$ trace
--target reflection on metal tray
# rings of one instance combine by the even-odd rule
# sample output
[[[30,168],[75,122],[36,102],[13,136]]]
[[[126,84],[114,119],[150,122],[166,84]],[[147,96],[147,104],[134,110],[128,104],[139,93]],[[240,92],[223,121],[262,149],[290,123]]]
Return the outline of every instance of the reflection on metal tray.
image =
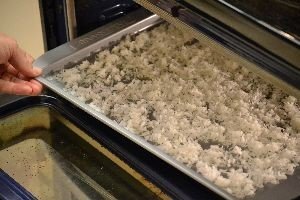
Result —
[[[66,119],[59,113],[47,107],[39,107],[30,108],[4,118],[0,120],[0,168],[39,199],[103,199],[167,199],[167,197],[157,188],[138,174],[129,168],[112,154],[99,144],[90,144],[93,140]]]
[[[300,44],[300,28],[297,24],[297,20],[299,23],[300,15],[300,2],[296,0],[268,0],[264,1],[256,0],[251,1],[239,0],[222,0],[219,2],[228,3],[231,7],[235,6],[236,11],[238,8],[248,15],[247,17],[251,18],[260,23],[267,28],[271,27],[272,29],[276,28],[279,30],[274,30],[279,34],[281,34],[288,39],[289,39],[297,44]]]
[[[102,114],[93,109],[64,91],[62,85],[56,82],[47,80],[45,76],[49,73],[63,68],[64,66],[68,65],[68,67],[73,66],[79,61],[90,56],[94,52],[96,52],[103,48],[108,47],[111,42],[117,41],[125,35],[128,34],[133,34],[162,22],[156,15],[148,16],[138,10],[134,15],[129,15],[116,25],[112,24],[103,29],[96,30],[88,35],[66,44],[46,54],[38,59],[35,64],[43,68],[44,76],[38,79],[50,89],[73,104],[82,109],[100,121],[109,126],[121,134],[163,160],[192,178],[215,192],[224,198],[229,199],[235,199],[233,197],[202,177],[202,176],[178,162],[154,146],[150,144],[140,137],[120,126],[116,122],[111,120]],[[273,199],[273,190],[282,191],[291,184],[294,185],[298,183],[298,179],[291,178],[284,182],[287,184],[280,184],[276,186],[268,187],[260,192],[259,190],[255,197],[251,199],[267,199],[265,198]],[[129,21],[129,25],[125,24]],[[296,173],[295,174],[299,173],[299,169]]]

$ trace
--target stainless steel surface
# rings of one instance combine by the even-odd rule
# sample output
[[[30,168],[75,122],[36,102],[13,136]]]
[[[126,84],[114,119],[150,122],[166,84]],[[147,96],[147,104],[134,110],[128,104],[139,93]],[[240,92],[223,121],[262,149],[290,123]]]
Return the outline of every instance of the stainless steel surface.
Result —
[[[264,1],[256,0],[250,1],[222,0],[218,0],[220,3],[225,5],[236,12],[255,22],[263,27],[293,43],[300,45],[300,30],[298,26],[300,15],[300,2],[298,1],[268,0]]]
[[[206,1],[185,0],[192,5],[206,12],[215,17],[226,24],[242,33],[242,34],[255,41],[269,50],[273,52],[278,55],[288,58],[294,65],[299,67],[300,57],[299,47],[300,45],[300,41],[288,34],[264,22],[253,17],[241,10],[235,7],[223,0],[217,0],[227,6],[218,6],[218,3],[205,0]],[[265,31],[264,27],[270,30],[292,42],[291,44],[277,37],[271,32]],[[254,22],[252,22],[241,16],[246,16],[250,18]],[[261,25],[261,27],[256,25],[255,23]],[[298,44],[298,48],[294,46]],[[228,6],[228,8],[225,7]]]
[[[129,131],[104,115],[65,92],[62,85],[56,82],[47,80],[45,77],[49,72],[61,69],[66,65],[71,63],[75,63],[87,57],[93,52],[98,51],[104,47],[107,47],[110,43],[121,39],[124,35],[138,32],[163,22],[158,16],[154,15],[149,16],[146,18],[145,12],[140,10],[123,18],[115,24],[112,24],[94,31],[87,35],[65,44],[47,53],[40,57],[35,61],[34,65],[43,69],[43,76],[36,79],[58,94],[80,108],[87,112],[100,121],[104,123],[139,145],[189,176],[217,193],[227,199],[235,199],[235,198],[205,179],[197,173],[184,165],[178,162],[139,136]]]

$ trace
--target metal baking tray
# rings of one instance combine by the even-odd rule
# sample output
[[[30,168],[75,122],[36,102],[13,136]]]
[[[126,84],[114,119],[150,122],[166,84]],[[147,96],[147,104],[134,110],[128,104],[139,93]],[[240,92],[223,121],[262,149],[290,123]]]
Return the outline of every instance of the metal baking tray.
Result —
[[[78,38],[55,49],[46,53],[35,61],[34,65],[43,69],[43,75],[36,79],[39,81],[57,94],[83,110],[101,122],[112,128],[127,138],[166,162],[216,193],[226,199],[237,199],[207,180],[198,173],[177,161],[151,144],[141,137],[120,126],[118,123],[110,119],[86,104],[80,101],[64,91],[63,85],[57,82],[45,79],[47,75],[52,72],[63,68],[64,67],[72,67],[82,60],[105,48],[108,48],[113,43],[119,40],[126,34],[135,34],[159,24],[163,22],[158,16],[145,12],[145,10],[138,10],[130,14],[113,23],[91,32],[84,36]],[[257,191],[256,195],[247,199],[274,199],[278,191],[284,194],[287,187],[297,187],[297,184],[300,184],[300,179],[294,178],[300,175],[300,170],[298,169],[291,178],[285,181],[285,183],[270,187],[266,187],[263,191]],[[294,193],[291,195],[300,195]]]

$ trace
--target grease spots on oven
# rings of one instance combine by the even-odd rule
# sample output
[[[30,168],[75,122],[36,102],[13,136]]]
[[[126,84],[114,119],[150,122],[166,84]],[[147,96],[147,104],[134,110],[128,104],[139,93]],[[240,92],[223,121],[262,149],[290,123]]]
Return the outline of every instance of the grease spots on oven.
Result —
[[[141,198],[146,199],[159,199],[156,195],[124,171],[117,165],[100,153],[62,124],[57,121],[52,120],[51,128],[48,130],[42,127],[31,128],[29,129],[24,128],[22,133],[18,133],[16,137],[11,138],[0,145],[0,167],[8,174],[36,197],[40,199],[137,199]]]

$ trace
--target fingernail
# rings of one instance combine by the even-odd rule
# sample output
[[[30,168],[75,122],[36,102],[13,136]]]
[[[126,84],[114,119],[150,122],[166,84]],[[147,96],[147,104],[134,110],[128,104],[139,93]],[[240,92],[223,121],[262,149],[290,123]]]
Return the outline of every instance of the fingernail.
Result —
[[[41,68],[35,67],[33,69],[35,74],[38,75],[40,75],[42,72]]]
[[[18,86],[15,90],[15,93],[18,95],[30,95],[32,92],[33,91],[31,87],[27,85],[22,85]]]

